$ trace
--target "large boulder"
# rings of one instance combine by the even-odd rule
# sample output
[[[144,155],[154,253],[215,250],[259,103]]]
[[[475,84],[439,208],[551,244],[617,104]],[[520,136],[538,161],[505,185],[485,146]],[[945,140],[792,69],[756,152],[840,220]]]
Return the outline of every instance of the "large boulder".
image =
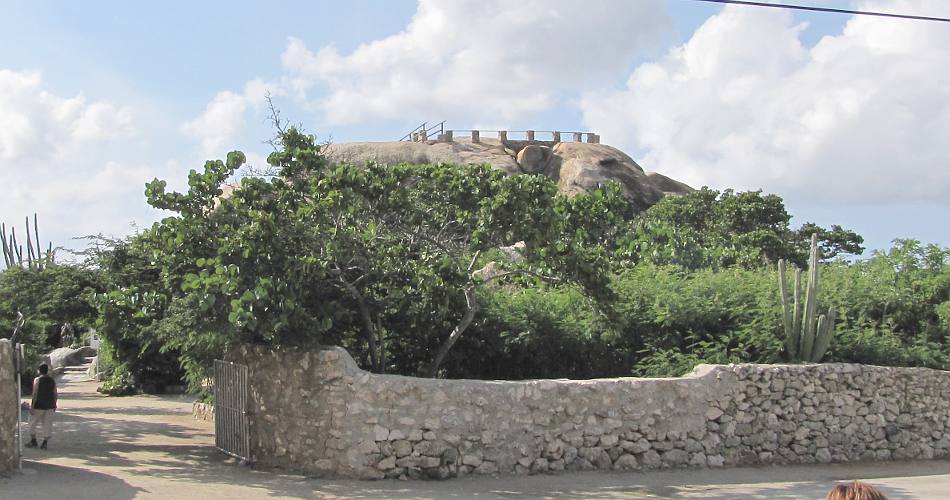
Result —
[[[85,358],[95,356],[96,350],[88,346],[85,346],[75,349],[67,347],[58,348],[48,354],[48,367],[52,370],[69,366],[79,366],[85,364]]]
[[[517,152],[507,147],[497,140],[485,139],[478,143],[463,141],[429,143],[423,142],[361,142],[334,144],[329,145],[325,152],[332,160],[359,164],[370,162],[393,165],[402,163],[417,164],[435,163],[468,164],[478,165],[488,164],[509,174],[522,173],[515,156]]]
[[[545,175],[556,182],[560,192],[571,195],[589,191],[609,181],[618,181],[622,187],[624,197],[629,201],[634,212],[645,210],[667,195],[679,195],[692,191],[691,187],[658,173],[645,171],[631,158],[621,151],[608,145],[573,142],[552,142],[500,141],[496,139],[483,139],[476,143],[464,138],[457,138],[451,142],[363,142],[332,144],[325,151],[332,160],[360,164],[367,162],[377,162],[383,164],[422,163],[488,164],[510,175],[522,173]]]
[[[608,145],[576,143],[559,143],[553,147],[554,154],[560,158],[560,167],[555,178],[560,192],[570,195],[589,191],[609,181],[618,181],[622,187],[624,196],[633,206],[636,212],[644,210],[657,203],[666,193],[652,181],[635,161],[623,152]]]

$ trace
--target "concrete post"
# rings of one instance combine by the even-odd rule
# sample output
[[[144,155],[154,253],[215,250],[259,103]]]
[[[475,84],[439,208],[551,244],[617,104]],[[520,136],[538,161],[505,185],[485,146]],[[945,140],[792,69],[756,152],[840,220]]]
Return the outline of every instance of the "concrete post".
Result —
[[[527,130],[526,133],[526,140],[532,143],[535,139],[535,132],[532,130]]]
[[[554,131],[553,134],[553,142],[556,144],[561,142],[560,132],[556,131]]]
[[[573,135],[573,142],[583,142],[582,135],[584,134],[576,132]]]
[[[453,142],[453,135],[454,135],[452,130],[447,130],[438,136],[438,141],[441,142]]]
[[[594,137],[594,143],[596,144],[600,144],[600,138],[599,134],[592,134]]]
[[[507,131],[498,131],[498,135],[499,141],[504,142],[508,141],[507,140]]]
[[[423,130],[419,132],[419,141],[422,142],[427,142],[428,140],[427,131]]]
[[[415,132],[411,134],[411,141],[414,142],[418,142],[419,140],[419,133]]]
[[[474,143],[479,143],[480,141],[480,134],[478,130],[472,130],[471,133],[471,141]]]
[[[588,133],[587,136],[587,143],[591,144],[595,144],[596,142],[596,134],[590,133]]]

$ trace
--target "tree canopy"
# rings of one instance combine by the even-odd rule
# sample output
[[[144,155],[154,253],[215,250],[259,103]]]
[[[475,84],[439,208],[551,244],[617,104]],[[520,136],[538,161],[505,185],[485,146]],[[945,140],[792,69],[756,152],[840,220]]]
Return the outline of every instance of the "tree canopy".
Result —
[[[647,261],[659,264],[671,264],[694,270],[709,268],[721,269],[733,266],[752,268],[773,263],[781,258],[802,266],[806,260],[808,243],[812,233],[817,233],[824,260],[831,259],[842,254],[862,254],[863,237],[836,224],[829,230],[808,222],[795,231],[789,227],[791,218],[778,195],[764,195],[759,191],[735,192],[729,189],[720,192],[705,187],[683,196],[666,197],[634,220],[621,248],[621,255],[638,262]]]
[[[477,288],[489,282],[537,282],[576,283],[592,297],[603,299],[609,294],[605,239],[621,221],[625,204],[618,186],[613,185],[571,198],[559,194],[551,180],[540,176],[508,176],[487,166],[328,164],[312,137],[291,128],[281,134],[281,148],[267,159],[279,174],[269,179],[246,177],[232,194],[223,198],[221,186],[244,161],[243,153],[230,153],[227,162],[209,161],[203,171],[190,173],[187,193],[167,192],[165,181],[154,180],[145,189],[150,205],[174,213],[124,245],[117,275],[129,274],[135,279],[116,282],[101,303],[106,336],[137,339],[137,349],[143,349],[142,338],[152,338],[162,351],[180,356],[193,384],[198,382],[209,359],[234,342],[266,343],[274,347],[344,344],[372,370],[433,375],[480,310]],[[500,271],[490,276],[478,273],[498,247],[523,242],[519,262],[501,259],[494,264]]]

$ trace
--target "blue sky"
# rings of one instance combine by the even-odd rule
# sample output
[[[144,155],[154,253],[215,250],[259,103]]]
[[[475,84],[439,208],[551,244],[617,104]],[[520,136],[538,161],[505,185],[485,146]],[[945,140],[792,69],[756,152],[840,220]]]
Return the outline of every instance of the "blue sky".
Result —
[[[666,0],[579,2],[563,0],[501,0],[305,2],[31,2],[0,0],[0,175],[0,219],[10,224],[38,211],[44,238],[59,246],[78,246],[71,238],[95,232],[122,236],[163,216],[144,204],[143,184],[156,176],[181,187],[189,170],[232,149],[242,149],[259,165],[269,149],[262,143],[271,136],[261,98],[268,90],[285,117],[334,142],[396,139],[419,122],[447,119],[452,128],[498,127],[597,131],[605,142],[626,151],[644,167],[699,186],[762,190],[783,196],[797,223],[841,224],[865,235],[869,248],[886,248],[892,238],[909,237],[950,247],[950,172],[945,138],[950,132],[950,75],[950,25]],[[810,1],[815,5],[950,17],[950,2],[939,0]]]

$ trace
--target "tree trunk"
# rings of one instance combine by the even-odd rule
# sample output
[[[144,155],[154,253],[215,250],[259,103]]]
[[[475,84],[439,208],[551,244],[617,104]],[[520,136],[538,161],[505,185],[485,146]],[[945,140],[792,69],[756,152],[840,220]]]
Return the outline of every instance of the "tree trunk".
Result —
[[[429,377],[434,377],[449,351],[470,325],[479,307],[475,290],[475,283],[470,283],[464,291],[466,300],[467,308],[462,318],[452,331],[448,337],[439,348],[433,361],[427,366],[420,370],[420,376]]]
[[[340,280],[351,295],[355,298],[363,324],[364,333],[367,339],[370,354],[371,366],[373,372],[380,372],[380,361],[378,358],[376,336],[375,328],[373,324],[371,315],[363,297],[356,287],[341,277]]]

